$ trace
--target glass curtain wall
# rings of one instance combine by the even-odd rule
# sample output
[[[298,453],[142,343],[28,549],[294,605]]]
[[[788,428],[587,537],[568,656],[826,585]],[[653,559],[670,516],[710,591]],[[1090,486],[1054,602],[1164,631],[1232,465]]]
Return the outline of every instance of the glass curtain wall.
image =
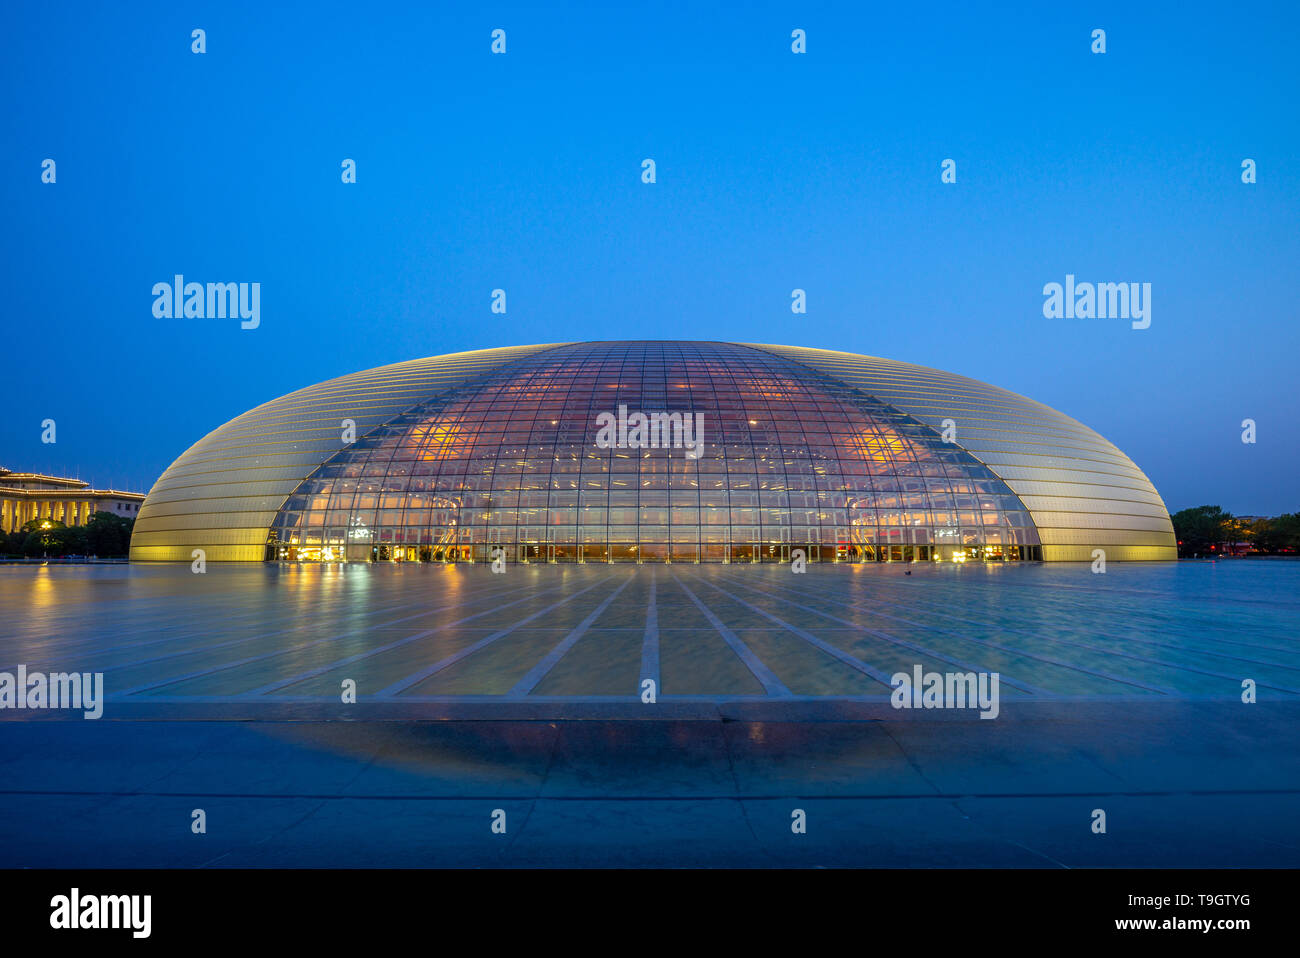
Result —
[[[267,558],[295,560],[484,561],[499,555],[512,562],[706,561],[713,562],[787,561],[798,548],[812,561],[885,561],[1037,558],[1038,536],[1023,503],[988,468],[931,428],[878,400],[807,366],[751,347],[730,344],[633,342],[566,345],[516,360],[387,423],[328,459],[290,495],[271,526]],[[697,458],[682,432],[669,430],[658,447],[604,447],[598,442],[602,414],[628,422],[627,435],[636,439],[636,413],[701,424]]]

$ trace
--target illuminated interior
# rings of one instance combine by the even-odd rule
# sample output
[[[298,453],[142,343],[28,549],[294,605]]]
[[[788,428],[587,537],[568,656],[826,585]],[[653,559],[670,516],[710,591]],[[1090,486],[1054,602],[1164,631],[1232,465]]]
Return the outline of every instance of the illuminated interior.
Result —
[[[565,345],[513,360],[415,406],[327,458],[287,497],[270,526],[265,558],[300,561],[484,561],[499,555],[513,562],[786,562],[800,548],[810,561],[1017,560],[1041,558],[1037,531],[1023,503],[987,466],[929,426],[864,392],[789,359],[745,346],[721,343],[624,342]],[[703,446],[697,459],[680,448],[601,448],[596,442],[598,415],[629,410],[703,415]]]

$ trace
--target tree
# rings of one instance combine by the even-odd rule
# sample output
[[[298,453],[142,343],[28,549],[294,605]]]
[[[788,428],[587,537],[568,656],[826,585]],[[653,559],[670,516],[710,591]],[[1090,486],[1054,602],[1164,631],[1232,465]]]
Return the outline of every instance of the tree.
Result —
[[[1273,518],[1259,520],[1254,524],[1256,548],[1262,552],[1275,553],[1300,551],[1300,514],[1284,514]]]
[[[106,511],[96,511],[85,526],[86,546],[90,554],[102,557],[124,556],[128,553],[133,522]]]
[[[24,551],[24,545],[27,537],[27,533],[20,530],[16,530],[5,535],[0,546],[0,551],[9,556],[15,556],[22,555]]]
[[[1171,516],[1180,556],[1203,554],[1222,551],[1222,544],[1230,539],[1234,523],[1234,517],[1217,506],[1206,505],[1182,510]]]
[[[61,554],[68,555],[85,555],[88,550],[88,537],[85,527],[79,526],[72,526],[63,531]]]
[[[62,554],[63,536],[67,528],[63,522],[47,518],[37,518],[24,523],[21,528],[27,535],[23,552],[28,555]]]

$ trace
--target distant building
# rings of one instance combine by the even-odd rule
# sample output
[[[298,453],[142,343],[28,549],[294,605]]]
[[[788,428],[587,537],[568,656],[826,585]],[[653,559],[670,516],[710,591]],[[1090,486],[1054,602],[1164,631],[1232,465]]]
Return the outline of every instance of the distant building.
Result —
[[[92,489],[86,481],[31,473],[19,473],[0,467],[0,532],[7,533],[17,531],[28,521],[42,518],[61,522],[68,526],[84,526],[96,511],[104,511],[133,520],[145,498],[144,494],[124,491]]]

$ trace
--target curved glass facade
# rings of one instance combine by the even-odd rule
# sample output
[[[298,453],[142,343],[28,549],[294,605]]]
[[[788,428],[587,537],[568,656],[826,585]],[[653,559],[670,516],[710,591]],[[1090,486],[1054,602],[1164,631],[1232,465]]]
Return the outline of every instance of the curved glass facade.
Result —
[[[787,559],[800,548],[812,559],[1029,558],[1039,539],[1022,503],[987,467],[930,428],[853,388],[767,352],[728,343],[637,343],[563,345],[510,363],[406,414],[332,456],[290,496],[270,529],[269,557],[292,559],[485,559],[500,547],[511,561],[745,561]],[[598,442],[602,415],[625,419],[659,414],[669,426],[663,442],[638,448],[633,418],[625,448]],[[671,429],[678,422],[692,424],[691,444]]]
[[[1112,559],[1174,558],[1173,530],[1159,495],[1135,464],[1101,436],[1052,409],[993,386],[936,370],[865,356],[804,348],[720,343],[631,341],[515,347],[420,359],[329,380],[259,406],[212,432],[173,463],[151,490],[135,525],[132,559],[189,560],[197,547],[211,560],[408,561],[484,560],[501,554],[509,561],[784,561],[798,548],[814,561],[935,559],[1088,559],[1098,546]]]

